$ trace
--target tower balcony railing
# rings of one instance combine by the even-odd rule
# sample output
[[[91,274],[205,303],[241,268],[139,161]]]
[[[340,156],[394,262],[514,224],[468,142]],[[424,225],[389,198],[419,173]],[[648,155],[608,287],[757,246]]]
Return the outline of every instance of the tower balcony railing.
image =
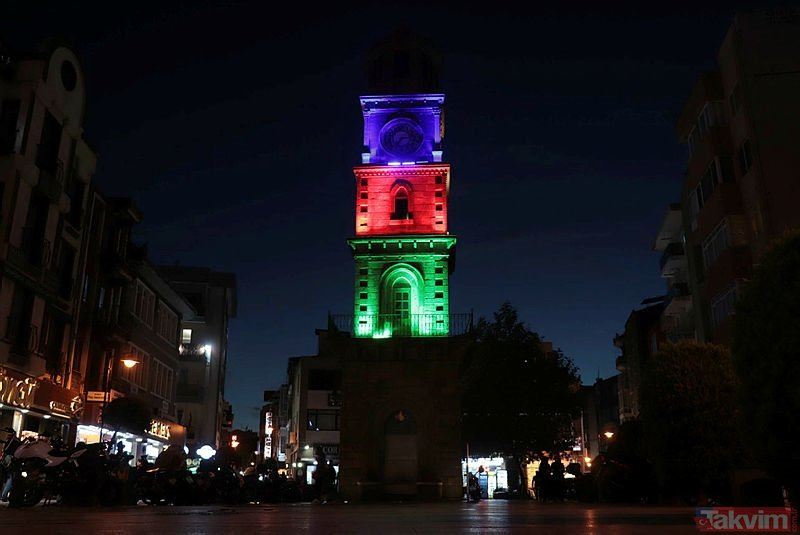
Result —
[[[329,315],[329,327],[337,331],[351,333],[354,337],[365,338],[422,337],[442,337],[462,335],[472,331],[473,317],[472,313],[451,314],[441,313],[417,314],[372,314],[364,313],[352,315],[336,314]]]

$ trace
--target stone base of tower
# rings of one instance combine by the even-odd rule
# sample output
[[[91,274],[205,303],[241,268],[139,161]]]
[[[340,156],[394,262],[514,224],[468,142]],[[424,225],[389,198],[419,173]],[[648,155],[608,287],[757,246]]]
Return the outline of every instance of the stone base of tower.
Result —
[[[465,451],[460,432],[460,389],[459,370],[463,355],[470,342],[466,337],[367,339],[330,334],[321,341],[320,354],[338,355],[342,364],[339,488],[343,499],[355,501],[389,499],[432,500],[459,500],[463,497],[461,463]]]

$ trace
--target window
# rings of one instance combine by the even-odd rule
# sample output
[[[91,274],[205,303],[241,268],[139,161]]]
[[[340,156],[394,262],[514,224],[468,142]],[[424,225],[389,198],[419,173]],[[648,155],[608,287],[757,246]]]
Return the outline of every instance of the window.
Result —
[[[439,299],[443,298],[444,296],[443,292],[435,292],[434,297],[434,298]]]
[[[407,317],[410,310],[410,286],[406,280],[398,280],[393,289],[393,313],[401,317]]]
[[[444,270],[444,268],[442,267],[436,267],[435,269],[435,273],[438,274],[443,274]]]
[[[146,380],[148,376],[149,359],[149,355],[139,348],[131,344],[127,355],[136,359],[139,363],[131,368],[127,368],[119,362],[120,377],[132,384],[142,388],[146,388]]]
[[[157,326],[156,330],[159,335],[170,343],[174,344],[176,339],[178,323],[177,315],[163,302],[159,301],[158,305]]]
[[[9,154],[13,152],[15,147],[17,134],[17,123],[21,102],[20,100],[7,100],[0,103],[0,154]]]
[[[697,128],[692,128],[688,136],[687,141],[689,156],[690,159],[696,151],[697,147],[698,139]]]
[[[367,312],[367,306],[365,305],[360,305],[359,307],[359,311],[362,312]]]
[[[368,268],[359,268],[359,275],[368,275]]]
[[[368,294],[366,293],[360,293],[359,296],[360,299],[366,299],[368,298]]]
[[[181,343],[186,344],[191,343],[192,339],[192,329],[186,328],[182,329]]]
[[[360,211],[361,213],[365,213],[368,212],[368,207],[365,205],[361,205],[360,207]]]
[[[308,371],[308,390],[338,390],[341,386],[341,373],[339,370],[325,369],[313,369]]]
[[[734,87],[729,97],[729,102],[731,114],[733,116],[735,116],[739,110],[741,106],[740,91],[738,82]]]
[[[443,282],[444,283],[443,279],[436,279],[435,282],[435,286],[443,286]]]
[[[443,205],[441,204],[436,204],[435,206],[435,210],[438,211],[443,211]]]
[[[150,392],[155,395],[165,399],[171,399],[173,380],[173,370],[157,359],[153,359],[153,366],[152,383],[150,388]]]
[[[307,430],[320,431],[335,431],[339,430],[339,410],[324,409],[318,410],[311,409],[307,411]]]
[[[441,197],[443,196],[443,192],[441,190],[437,190],[435,193],[435,197]]]
[[[368,192],[365,191],[360,193],[360,198],[363,199],[368,199]]]
[[[395,195],[394,202],[394,211],[391,216],[391,219],[406,219],[410,218],[408,192],[403,188],[399,188]]]
[[[706,271],[730,245],[730,241],[727,220],[723,220],[709,235],[703,242],[703,258]]]
[[[408,78],[410,73],[410,56],[408,51],[404,50],[395,50],[394,55],[394,67],[396,76],[400,79]]]
[[[752,166],[753,161],[752,156],[749,140],[745,140],[740,146],[738,153],[738,158],[739,162],[740,172],[742,176],[746,175],[749,170]]]
[[[368,285],[368,281],[364,280],[360,280],[362,281],[359,281],[359,286],[362,288],[366,288]]]
[[[435,184],[443,184],[443,176],[439,175],[438,174],[435,178]]]
[[[734,285],[721,292],[712,302],[711,306],[712,324],[716,326],[723,322],[727,318],[734,313],[735,305],[737,298],[737,293],[736,286]]]
[[[361,179],[361,186],[362,186],[366,187],[368,183],[367,179]]]
[[[150,289],[146,287],[142,281],[137,281],[136,283],[134,299],[132,305],[132,313],[150,327],[152,327],[155,308],[155,298],[154,294]]]

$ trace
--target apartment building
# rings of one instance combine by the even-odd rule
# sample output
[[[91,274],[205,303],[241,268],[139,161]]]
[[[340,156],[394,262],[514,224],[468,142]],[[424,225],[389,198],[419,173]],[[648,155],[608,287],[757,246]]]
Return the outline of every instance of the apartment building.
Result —
[[[681,198],[689,290],[692,296],[698,340],[730,344],[733,312],[738,293],[772,240],[780,236],[784,230],[800,227],[800,184],[797,179],[800,157],[796,144],[800,138],[800,101],[796,98],[800,87],[800,8],[785,8],[736,14],[719,50],[717,70],[702,75],[696,82],[677,123],[678,140],[687,145],[687,168]]]
[[[84,136],[83,128],[87,97],[83,67],[75,51],[57,40],[50,40],[31,54],[18,54],[0,42],[0,386],[0,425],[13,427],[22,434],[60,433],[66,438],[74,436],[78,418],[83,409],[82,374],[84,364],[73,359],[76,337],[75,319],[80,303],[81,259],[85,249],[85,210],[90,182],[95,172],[96,155]]]

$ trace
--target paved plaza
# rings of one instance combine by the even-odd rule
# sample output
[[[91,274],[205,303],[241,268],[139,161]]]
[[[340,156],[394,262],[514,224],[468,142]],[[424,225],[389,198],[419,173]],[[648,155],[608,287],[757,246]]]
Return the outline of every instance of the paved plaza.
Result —
[[[528,501],[487,500],[477,503],[463,503],[289,504],[191,507],[147,506],[120,508],[76,508],[57,506],[16,509],[0,508],[0,527],[3,534],[66,533],[95,534],[235,534],[239,535],[308,533],[313,534],[507,534],[539,533],[544,534],[643,534],[650,535],[699,533],[693,522],[694,509],[688,507],[584,505],[571,503],[557,504],[544,504]]]

